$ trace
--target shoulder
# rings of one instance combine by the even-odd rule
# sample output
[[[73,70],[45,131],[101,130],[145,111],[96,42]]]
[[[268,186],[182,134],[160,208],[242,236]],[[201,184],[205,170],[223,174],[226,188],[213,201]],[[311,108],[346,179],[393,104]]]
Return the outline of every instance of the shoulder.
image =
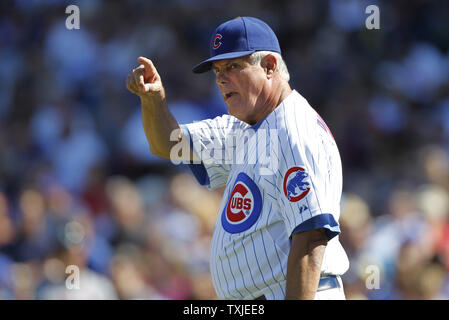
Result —
[[[310,122],[316,120],[317,113],[310,105],[306,99],[295,90],[278,106],[275,111],[276,115],[276,120],[280,127],[280,128],[284,128],[289,132],[304,131],[308,131],[309,126]]]
[[[223,115],[215,117],[215,118],[207,120],[210,124],[214,124],[219,127],[221,128],[228,129],[232,129],[243,128],[249,125],[246,124],[246,123],[229,114],[223,114]]]
[[[198,128],[210,130],[221,130],[234,129],[239,128],[243,126],[242,122],[236,118],[232,116],[227,114],[222,114],[224,115],[217,116],[213,118],[205,119],[197,121],[187,125],[191,128]]]

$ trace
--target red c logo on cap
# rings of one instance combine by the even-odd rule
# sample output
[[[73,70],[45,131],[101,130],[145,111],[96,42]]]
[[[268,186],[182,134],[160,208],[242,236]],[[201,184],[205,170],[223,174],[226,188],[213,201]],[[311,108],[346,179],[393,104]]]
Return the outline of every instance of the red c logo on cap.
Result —
[[[217,39],[220,40],[222,39],[222,35],[220,34],[216,34],[213,39],[212,44],[212,48],[214,49],[218,49],[222,43],[220,42],[217,43]]]

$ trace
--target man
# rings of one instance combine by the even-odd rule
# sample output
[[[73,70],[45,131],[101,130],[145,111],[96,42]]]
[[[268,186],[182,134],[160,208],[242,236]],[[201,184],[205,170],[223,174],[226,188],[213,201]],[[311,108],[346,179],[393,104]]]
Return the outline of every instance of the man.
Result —
[[[156,155],[166,158],[178,156],[179,150],[184,150],[181,155],[182,159],[198,161],[190,166],[199,182],[211,189],[226,185],[213,237],[210,263],[212,279],[218,296],[223,299],[345,299],[341,276],[349,267],[347,256],[338,240],[342,174],[341,161],[336,144],[330,131],[322,119],[298,92],[290,88],[288,71],[282,59],[277,37],[267,24],[258,19],[250,17],[239,17],[221,24],[211,37],[211,57],[193,68],[193,72],[201,73],[212,69],[216,76],[216,82],[228,109],[228,115],[180,126],[168,110],[161,78],[151,61],[143,57],[138,58],[141,65],[128,74],[127,88],[140,97],[143,123],[151,151]],[[180,132],[177,141],[173,137],[172,132]]]

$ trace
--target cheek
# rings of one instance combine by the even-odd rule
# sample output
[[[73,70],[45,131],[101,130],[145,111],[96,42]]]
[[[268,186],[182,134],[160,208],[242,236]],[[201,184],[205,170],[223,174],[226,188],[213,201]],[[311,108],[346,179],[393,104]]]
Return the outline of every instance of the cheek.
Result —
[[[252,85],[251,83],[251,79],[249,79],[245,77],[244,79],[241,79],[235,84],[238,89],[239,93],[243,96],[245,96],[249,94],[251,90]]]
[[[265,80],[264,75],[264,73],[259,70],[254,70],[252,73],[248,74],[248,81],[249,87],[251,90],[252,91],[256,91],[256,92],[260,91],[260,89],[264,84]]]
[[[248,80],[248,84],[244,90],[244,95],[249,101],[251,105],[255,104],[261,92],[262,84],[259,78],[253,78]]]
[[[254,107],[260,94],[262,86],[263,86],[263,82],[260,76],[257,72],[248,72],[244,74],[240,74],[240,76],[238,79],[234,79],[233,86],[238,90],[239,94],[239,98],[242,104],[246,108],[250,108]]]

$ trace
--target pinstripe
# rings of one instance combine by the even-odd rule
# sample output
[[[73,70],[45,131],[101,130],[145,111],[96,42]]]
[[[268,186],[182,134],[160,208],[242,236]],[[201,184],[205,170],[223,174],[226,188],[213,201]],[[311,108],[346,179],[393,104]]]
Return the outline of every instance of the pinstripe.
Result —
[[[239,299],[239,297],[233,295],[230,290],[229,287],[229,282],[226,278],[226,275],[224,271],[223,262],[221,258],[222,257],[219,257],[222,269],[223,276],[224,276],[227,289],[227,293],[228,293],[226,296],[230,295],[237,299]]]
[[[222,259],[221,255],[218,255],[219,260],[220,258],[221,271],[225,281],[227,290],[227,296],[232,295],[230,296],[237,297],[231,293],[231,290],[229,286],[230,282],[230,280],[228,280],[229,276],[229,274],[225,272],[224,264]],[[225,251],[224,244],[223,240],[224,240],[225,233],[222,231],[219,233],[221,240],[217,242],[217,246],[220,245],[220,246],[223,250],[222,251],[226,257],[227,258],[228,258]],[[228,261],[229,264],[229,259],[227,259]]]
[[[269,156],[270,158],[275,157],[279,168],[279,159],[278,154],[275,150],[274,147],[271,146],[271,131],[270,124],[267,117],[267,119],[266,124],[267,122],[267,128],[268,136],[266,149],[268,149],[269,147],[270,152]],[[277,131],[276,129],[276,135],[279,141],[278,129]],[[271,165],[271,160],[270,163]],[[275,116],[275,113],[274,114]],[[278,146],[279,148],[279,145]]]
[[[274,196],[269,193],[266,194],[271,197],[274,201],[277,201],[278,200],[277,197]]]
[[[241,128],[240,124],[236,123],[234,123],[229,126],[211,126],[210,124],[202,125],[204,126],[198,125],[198,127],[196,128],[203,129],[210,129],[211,131],[216,130],[225,130],[229,131],[237,128]]]
[[[224,272],[222,259],[221,258],[219,254],[216,258],[220,259],[219,260],[219,264],[217,261],[216,267],[216,271],[217,275],[220,274],[219,267],[220,264],[221,270],[222,271],[221,274],[222,275],[225,285],[226,283],[226,294],[223,296],[228,296],[229,292],[229,283]],[[222,288],[224,290],[225,290],[223,286]],[[218,245],[218,241],[217,244],[215,245]],[[216,251],[217,249],[213,250]]]
[[[259,288],[254,280],[253,276],[248,259],[245,246],[244,245],[244,241],[242,241],[243,252],[244,252],[246,263],[248,267],[249,273],[254,286],[259,292],[260,290],[260,288]]]
[[[276,244],[273,238],[273,245],[275,248],[275,250],[274,250],[278,259],[282,274],[283,274],[284,278],[286,277],[286,273],[285,275],[284,271],[281,259],[280,259],[278,251],[276,247]],[[269,225],[270,217],[272,210],[272,205],[270,202],[270,210],[267,216],[267,223],[266,221],[265,225]]]
[[[291,152],[293,160],[293,163],[297,163],[296,160],[292,147],[292,142],[290,139],[289,135],[286,135]],[[309,209],[310,215],[312,211],[311,208],[308,198],[309,197],[305,197],[306,202]],[[301,216],[301,221],[294,226],[291,226],[294,228],[304,221],[304,220],[301,214],[300,216]],[[284,119],[285,125],[287,128],[287,122],[285,114],[285,108],[284,111]],[[294,217],[297,217],[298,215],[294,215]],[[297,132],[298,134],[299,136],[299,132]],[[313,179],[308,179],[311,180]],[[291,212],[294,213],[296,212]]]
[[[213,255],[215,254],[213,253],[218,251],[217,247],[219,243],[218,241],[214,241],[212,242],[211,255],[211,260],[215,262],[214,263],[215,268],[211,270],[212,275],[212,279],[215,281],[216,278],[218,278],[220,286],[221,295],[226,297],[224,286],[221,284],[220,275],[222,276],[227,288],[228,288],[228,286],[226,278],[224,274],[224,272],[220,273],[218,265],[219,264],[217,260],[216,261],[217,255]],[[219,227],[214,229],[218,232],[213,236],[213,240],[219,235],[220,231]],[[221,258],[218,255],[218,257],[220,260],[220,264],[223,269]],[[229,288],[228,291],[226,292],[229,292]]]
[[[291,222],[289,218],[289,215],[285,212],[284,216],[287,218],[288,223],[290,226],[291,230],[293,230],[292,227],[294,228],[294,227]],[[285,164],[287,164],[288,163],[286,159],[285,155],[282,149],[283,148],[280,148],[282,156],[283,156]],[[292,205],[289,201],[288,203],[290,207],[290,211],[293,212],[294,212]],[[276,120],[276,129],[278,129],[277,123],[279,123]],[[280,176],[282,179],[283,175],[280,171]],[[275,115],[277,118],[276,109],[275,111]],[[278,139],[280,139],[280,137],[278,134]],[[284,195],[283,194],[282,192],[280,196]],[[280,141],[279,141],[280,143],[282,142]],[[282,211],[282,208],[281,209]],[[294,215],[293,216],[294,218]]]
[[[220,227],[217,236],[216,247],[216,251],[214,252],[224,252],[224,239],[225,233]],[[232,294],[231,293],[229,287],[229,281],[224,270],[223,264],[220,253],[218,256],[220,260],[221,266],[221,271],[225,281],[228,295]],[[218,248],[220,248],[223,250],[218,250]],[[217,271],[220,271],[218,268]],[[226,201],[225,204],[226,206]]]
[[[314,193],[319,209],[320,209],[320,213],[324,213],[323,212],[321,208],[317,192],[317,189],[314,182],[315,179],[309,179],[311,182],[314,190],[313,195]],[[314,177],[317,177],[315,165],[315,162],[314,157],[311,157],[312,167],[313,167]]]
[[[211,259],[210,268],[211,266],[211,274],[214,274],[214,269],[215,271],[215,276],[212,277],[214,284],[215,287],[218,294],[219,295],[224,296],[223,286],[221,281],[220,278],[220,274],[216,271],[217,269],[217,264],[215,260],[216,259]],[[218,284],[215,283],[216,279],[218,279]]]
[[[267,253],[265,245],[265,241],[263,237],[263,235],[264,229],[258,227],[261,221],[261,219],[259,219],[256,223],[256,231],[257,229],[259,234],[260,234],[262,242],[264,248],[265,256],[266,257],[265,261],[267,261],[268,265],[270,268],[273,279],[273,280],[277,281],[276,280],[270,261],[270,260]],[[260,259],[256,259],[259,269],[261,269],[258,260]],[[254,247],[254,241],[251,233],[251,237],[253,241],[253,249]],[[270,286],[269,288],[273,295],[275,294],[273,292]],[[272,206],[270,206],[270,211],[268,212],[271,212]],[[264,283],[267,284],[265,280],[264,278]],[[262,276],[263,278],[263,274],[261,271]],[[254,233],[257,234],[257,232]]]
[[[265,279],[263,270],[261,268],[259,263],[257,254],[255,248],[255,243],[253,238],[253,234],[250,234],[250,236],[252,241],[254,256],[255,254],[256,260],[255,258],[259,271],[259,272],[262,278],[265,285],[271,292],[274,296],[274,294],[272,290],[267,283]]]
[[[274,281],[277,281],[276,277],[274,273],[273,268],[271,265],[269,257],[267,253],[265,242],[263,235],[264,232],[261,230],[259,230],[262,239],[262,243],[264,248],[265,258],[266,256],[266,260],[268,263],[269,268],[270,266],[271,273]],[[281,285],[278,282],[279,286]],[[282,290],[282,287],[281,288]]]
[[[276,247],[276,243],[273,238],[272,241],[272,242],[274,249],[274,250],[278,259],[279,265],[281,269],[281,271],[284,277],[286,276],[284,272],[281,259],[280,259],[278,251],[279,251]],[[270,208],[269,212],[267,216],[267,220],[265,224],[267,226],[269,225],[270,217],[272,212],[272,208],[273,206],[271,202],[270,204]],[[267,232],[269,233],[268,230]]]
[[[229,128],[229,124],[231,120],[231,117],[228,117],[228,122],[227,120],[226,128]]]
[[[225,246],[224,248],[224,252],[226,256],[228,264],[228,271],[231,275],[234,281],[235,292],[236,290],[239,293],[240,297],[244,297],[244,296],[237,288],[237,282],[235,278],[233,270],[231,266],[230,261],[231,260],[226,251],[227,251]],[[230,234],[229,238],[230,238],[229,242],[231,242],[231,238],[232,236]]]
[[[273,188],[277,189],[277,191],[281,192],[281,191],[278,186],[273,183],[269,180],[265,178],[263,178],[265,182],[269,183],[272,187],[273,185]]]
[[[315,179],[309,179],[309,180],[312,184],[314,190],[313,195],[314,193],[319,209],[320,207],[320,213],[324,213],[323,212],[321,208],[318,196],[318,192],[316,187],[315,184]],[[315,161],[314,157],[311,157],[312,165],[313,166],[314,178],[317,177],[315,165]],[[297,121],[295,121],[296,128],[297,132],[297,136],[300,137],[300,133],[297,125]],[[297,119],[296,108],[292,108],[294,109],[295,119]],[[309,212],[312,218],[312,211],[310,208],[310,204],[309,207]],[[318,155],[320,154],[318,151]]]
[[[248,293],[248,294],[254,298],[256,297],[249,291],[245,282],[245,277],[243,275],[241,267],[239,261],[238,256],[235,250],[235,241],[233,241],[233,248],[234,254],[236,258],[238,269],[242,278],[242,282],[245,289]],[[245,239],[242,239],[242,243],[243,241]]]
[[[218,224],[221,224],[220,219],[217,219],[217,223],[213,237],[212,245],[211,256],[212,259],[216,259],[218,257],[220,259],[221,273],[218,266],[218,262],[216,262],[215,272],[216,276],[217,277],[212,277],[213,279],[217,278],[220,279],[220,275],[222,276],[224,281],[226,285],[227,291],[225,291],[229,294],[224,294],[224,288],[221,284],[222,293],[223,291],[222,296],[225,297],[229,295],[230,293],[228,284],[228,280],[227,280],[224,272],[223,265],[220,255],[214,254],[215,252],[219,252],[218,247],[220,244],[222,247],[222,239],[219,241],[217,241],[217,238],[220,238],[224,233],[222,229],[218,227]],[[231,188],[231,184],[226,187],[226,191],[224,195],[224,200],[228,197],[229,193],[229,189]],[[220,208],[220,213],[222,212],[223,208]],[[222,203],[226,204],[226,202],[222,201]]]

